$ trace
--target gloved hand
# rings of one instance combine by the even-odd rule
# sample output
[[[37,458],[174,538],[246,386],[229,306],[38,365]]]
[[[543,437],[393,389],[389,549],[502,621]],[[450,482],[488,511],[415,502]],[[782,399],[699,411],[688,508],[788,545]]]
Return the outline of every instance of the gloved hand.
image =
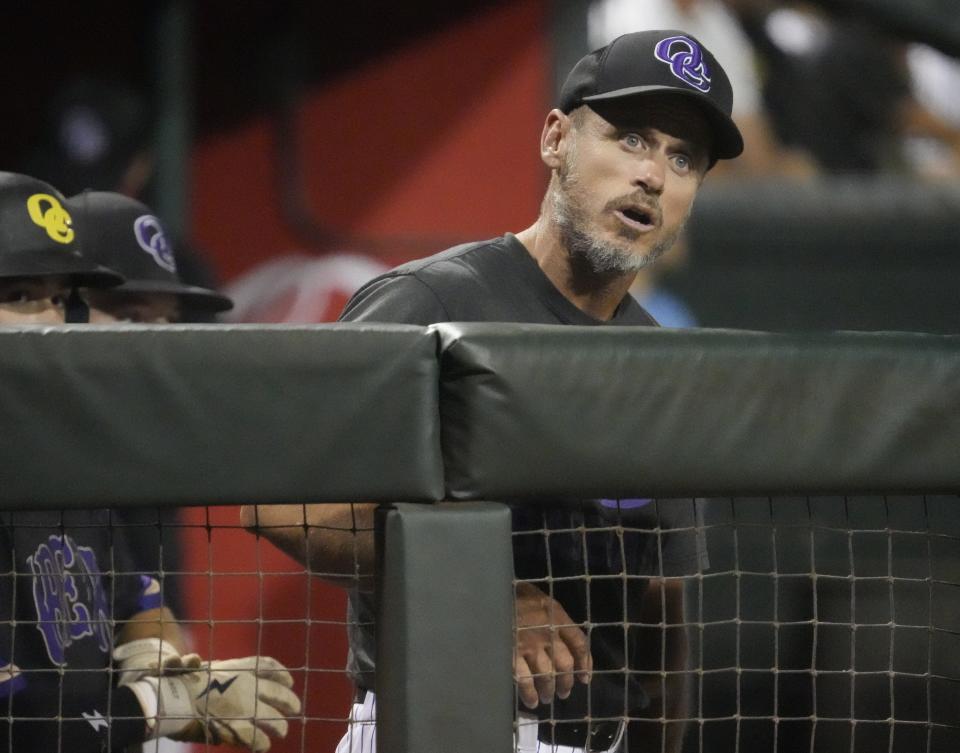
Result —
[[[179,667],[184,665],[184,659],[190,659],[198,668],[201,658],[194,653],[183,658],[173,644],[158,638],[146,638],[127,642],[115,647],[113,653],[114,667],[119,673],[118,685],[122,686],[127,685],[148,675],[158,676],[168,667]]]
[[[284,717],[298,715],[301,709],[300,700],[292,690],[293,678],[282,664],[270,657],[252,656],[233,660],[204,662],[197,667],[168,668],[161,677],[146,676],[127,686],[136,694],[155,737],[166,737],[183,742],[223,743],[244,747],[257,753],[269,750],[271,737],[284,738],[288,731],[288,723]],[[195,663],[194,655],[189,655],[190,663]]]

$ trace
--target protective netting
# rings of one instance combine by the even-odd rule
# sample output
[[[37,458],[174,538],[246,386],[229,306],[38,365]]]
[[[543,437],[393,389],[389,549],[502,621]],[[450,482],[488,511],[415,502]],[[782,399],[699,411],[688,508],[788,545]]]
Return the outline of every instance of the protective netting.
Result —
[[[515,566],[518,579],[555,600],[554,627],[569,622],[589,636],[594,668],[590,687],[576,681],[569,698],[546,701],[531,712],[518,697],[521,743],[532,735],[561,744],[588,744],[597,749],[622,737],[622,751],[855,753],[861,751],[951,753],[960,748],[960,504],[958,496],[839,496],[660,500],[644,499],[513,505]],[[49,617],[36,590],[42,579],[51,584],[61,611],[58,635],[68,653],[117,629],[122,611],[120,581],[126,576],[153,576],[189,637],[191,649],[210,659],[271,655],[288,667],[305,706],[274,751],[332,751],[346,728],[354,691],[345,669],[347,623],[344,592],[287,556],[239,526],[237,507],[158,511],[3,512],[3,662],[10,665],[2,683],[3,748],[15,749],[10,720],[54,728],[55,750],[78,751],[70,724],[91,725],[83,713],[69,714],[63,691],[75,681],[99,692],[113,692],[95,679],[106,670],[49,661]],[[103,579],[103,615],[80,620],[71,608],[90,601],[81,573]],[[55,678],[52,705],[29,708],[20,704],[40,676]],[[45,569],[35,568],[42,545],[54,540],[61,542]],[[63,558],[67,550],[95,552],[97,561]],[[440,713],[445,699],[439,696],[429,713]]]
[[[210,661],[272,656],[291,671],[295,691],[303,701],[303,713],[288,716],[289,730],[284,740],[273,739],[271,751],[333,750],[345,727],[351,689],[344,670],[345,626],[343,593],[240,527],[237,506],[170,510],[140,509],[44,511],[5,511],[0,514],[0,662],[5,670],[0,676],[0,750],[86,752],[143,740],[143,717],[136,705],[117,705],[117,665],[109,659],[110,649],[132,617],[163,604],[171,609],[185,638],[187,649]],[[205,750],[212,745],[151,740],[146,751]],[[250,675],[252,684],[263,684],[251,670],[241,669],[226,677]],[[243,715],[240,706],[229,713]]]
[[[759,751],[832,753],[881,750],[948,753],[960,745],[960,502],[957,497],[876,496],[872,497],[735,498],[700,500],[621,500],[563,510],[553,507],[525,513],[528,520],[539,517],[541,529],[515,533],[515,550],[534,554],[542,569],[529,581],[564,605],[566,614],[589,634],[594,659],[593,690],[540,708],[540,738],[566,743],[610,740],[621,718],[629,718],[621,750],[674,750],[681,728],[685,728],[684,752]],[[685,609],[672,613],[668,598],[643,602],[672,588],[683,590]],[[681,633],[686,635],[688,651],[683,653]]]

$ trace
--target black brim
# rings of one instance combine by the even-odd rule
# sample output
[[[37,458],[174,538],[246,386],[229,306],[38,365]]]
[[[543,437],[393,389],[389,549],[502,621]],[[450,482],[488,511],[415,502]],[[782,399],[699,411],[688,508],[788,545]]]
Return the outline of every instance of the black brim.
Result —
[[[112,270],[89,261],[72,252],[56,249],[38,249],[40,250],[0,253],[0,278],[21,277],[40,277],[67,276],[77,286],[96,288],[111,288],[119,285],[125,280],[122,276]]]
[[[714,159],[731,159],[737,157],[743,152],[744,142],[741,133],[731,117],[724,112],[707,96],[690,89],[659,85],[649,85],[622,89],[583,98],[583,102],[603,116],[603,106],[608,105],[622,111],[622,106],[631,98],[647,96],[651,94],[660,93],[682,96],[690,99],[701,106],[704,115],[710,123],[714,136],[714,141],[712,153]]]
[[[156,293],[174,295],[184,305],[198,311],[213,312],[223,312],[233,308],[233,301],[229,298],[214,291],[203,287],[187,285],[171,281],[149,280],[129,280],[114,288],[115,292],[124,293]]]

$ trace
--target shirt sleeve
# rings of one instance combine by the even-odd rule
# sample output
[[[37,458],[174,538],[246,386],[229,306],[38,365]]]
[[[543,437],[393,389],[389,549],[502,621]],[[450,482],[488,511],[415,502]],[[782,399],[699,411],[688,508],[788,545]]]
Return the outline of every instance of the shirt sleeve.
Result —
[[[405,323],[425,326],[450,320],[449,314],[434,290],[413,274],[384,276],[372,281],[360,289],[348,302],[338,321],[351,322]]]
[[[143,743],[146,737],[146,720],[134,693],[125,687],[109,688],[109,671],[104,669],[97,671],[68,672],[64,674],[64,685],[82,683],[87,686],[85,693],[76,693],[65,687],[54,716],[35,712],[31,697],[33,691],[29,685],[15,689],[10,697],[1,699],[3,711],[0,717],[0,751],[13,753],[17,751],[48,751],[69,750],[73,753],[102,753],[125,750],[128,746]],[[57,703],[57,699],[44,699],[49,702]]]
[[[126,540],[120,539],[114,542],[113,558],[115,571],[113,577],[114,599],[114,617],[119,622],[125,621],[141,612],[163,607],[162,589],[156,573],[145,571],[144,567],[138,562]]]

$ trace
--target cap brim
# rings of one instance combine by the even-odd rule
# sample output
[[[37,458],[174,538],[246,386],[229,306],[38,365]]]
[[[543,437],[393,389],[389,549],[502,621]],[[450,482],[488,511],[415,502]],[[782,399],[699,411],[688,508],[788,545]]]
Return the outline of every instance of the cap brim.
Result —
[[[23,277],[67,276],[77,285],[85,287],[104,288],[116,287],[124,281],[123,277],[114,271],[85,259],[75,254],[57,249],[42,249],[26,252],[0,253],[0,278]]]
[[[644,85],[646,86],[631,87],[595,95],[583,97],[582,102],[599,111],[604,104],[622,104],[625,99],[644,96],[656,93],[668,93],[689,98],[701,106],[705,116],[710,122],[715,136],[712,153],[715,159],[732,159],[743,153],[744,145],[742,135],[731,117],[721,110],[709,97],[690,89],[660,85]]]
[[[128,280],[114,289],[118,292],[141,293],[157,293],[174,295],[185,305],[195,310],[210,312],[222,312],[232,309],[234,304],[231,299],[212,290],[206,288],[178,283],[171,281],[149,280]]]

